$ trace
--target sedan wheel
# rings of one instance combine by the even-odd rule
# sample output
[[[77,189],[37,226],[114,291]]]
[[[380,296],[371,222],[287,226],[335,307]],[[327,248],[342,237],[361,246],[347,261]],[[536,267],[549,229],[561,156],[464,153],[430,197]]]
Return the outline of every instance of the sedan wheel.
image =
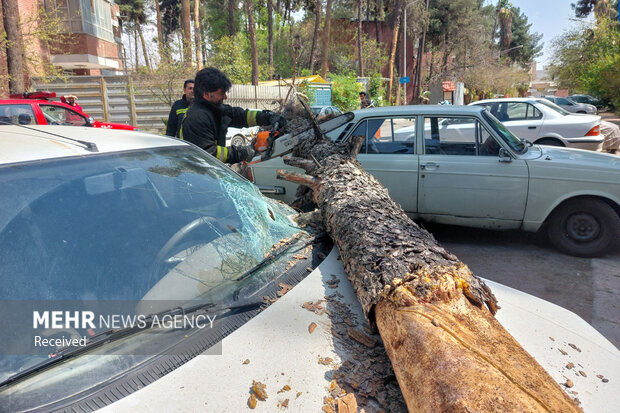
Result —
[[[620,237],[620,218],[614,209],[603,201],[592,199],[577,199],[565,203],[554,212],[549,221],[548,234],[551,241],[557,249],[571,255],[585,257],[599,257],[609,250]]]

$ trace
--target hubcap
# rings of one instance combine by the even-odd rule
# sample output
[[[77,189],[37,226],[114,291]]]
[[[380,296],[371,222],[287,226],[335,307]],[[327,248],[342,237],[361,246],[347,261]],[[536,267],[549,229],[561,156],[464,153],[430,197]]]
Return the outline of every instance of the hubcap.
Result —
[[[599,223],[592,215],[585,213],[577,213],[572,215],[567,219],[566,224],[567,235],[572,239],[579,242],[588,242],[596,239],[599,235],[601,229]]]

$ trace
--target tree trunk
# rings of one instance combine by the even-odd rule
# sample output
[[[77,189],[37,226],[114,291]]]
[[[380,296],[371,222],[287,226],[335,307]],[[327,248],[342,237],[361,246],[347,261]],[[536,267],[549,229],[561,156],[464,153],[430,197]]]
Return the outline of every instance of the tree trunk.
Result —
[[[236,34],[236,30],[234,22],[234,15],[236,7],[235,6],[235,0],[228,0],[228,22],[229,36],[234,37]]]
[[[259,69],[258,64],[258,56],[256,35],[255,30],[255,26],[253,6],[252,0],[245,0],[245,6],[248,19],[248,29],[250,41],[251,49],[252,73],[252,85],[258,85],[258,73]]]
[[[146,48],[146,45],[144,37],[141,29],[141,25],[136,21],[135,23],[140,40],[142,49],[143,51],[143,56],[145,61],[145,65],[149,72],[151,68],[148,56],[148,52]]]
[[[362,169],[355,159],[363,140],[337,144],[306,131],[285,163],[305,170],[307,175],[278,170],[278,176],[311,187],[325,227],[338,248],[343,266],[371,325],[376,325],[384,343],[409,410],[413,412],[465,412],[469,411],[502,412],[576,412],[580,410],[576,405],[533,358],[506,332],[493,315],[497,310],[496,300],[489,288],[452,254],[440,246],[432,235],[414,223],[389,196],[387,191],[377,180]]]
[[[199,69],[202,64],[201,32],[200,27],[200,0],[194,0],[194,38],[196,57],[196,64]]]
[[[190,0],[181,0],[181,21],[182,37],[184,64],[189,67],[192,65],[191,37]]]
[[[160,7],[159,0],[155,0],[156,22],[157,27],[158,43],[158,49],[160,57],[164,58],[165,56],[164,44],[163,33],[161,18],[161,12]]]
[[[273,11],[274,13],[273,4],[273,0],[267,0],[268,26],[268,63],[270,72],[270,76],[273,75],[274,65],[274,56],[273,33]]]
[[[332,0],[327,0],[325,18],[323,38],[323,53],[321,69],[321,76],[326,79],[329,66],[328,67],[329,50],[329,43],[331,24],[331,18]]]
[[[362,49],[362,0],[358,0],[357,4],[358,8],[358,16],[357,41],[358,63],[358,76],[363,78],[364,74],[363,58]]]
[[[25,73],[24,70],[23,51],[22,36],[18,24],[19,18],[18,11],[17,0],[2,0],[2,9],[4,27],[7,39],[6,51],[7,61],[7,66],[9,77],[9,89],[10,93],[21,93],[26,92],[24,78]]]
[[[321,17],[322,1],[320,0],[316,0],[315,9],[315,17],[314,32],[310,54],[309,65],[309,70],[311,74],[314,74],[315,64],[315,57],[316,47],[318,39],[320,26]]]
[[[395,8],[393,12],[392,24],[391,25],[393,32],[390,55],[389,60],[389,84],[387,94],[387,100],[388,104],[391,104],[392,91],[393,85],[393,76],[395,59],[398,37],[400,24],[400,20],[402,9],[402,4],[403,0],[397,0]]]
[[[139,62],[138,45],[138,32],[137,27],[134,27],[134,41],[135,49],[134,47],[135,63],[135,71],[137,71],[139,66]]]
[[[428,27],[428,19],[425,25],[423,31],[422,37],[419,42],[417,59],[416,66],[415,83],[414,97],[414,103],[421,103],[420,95],[421,93],[421,76],[423,59],[425,42],[426,35]],[[425,15],[427,15],[429,7],[430,0],[426,0],[425,9]]]
[[[379,14],[379,0],[375,0],[375,14],[374,18],[375,28],[375,36],[377,44],[379,44],[380,39],[379,30],[378,20]]]

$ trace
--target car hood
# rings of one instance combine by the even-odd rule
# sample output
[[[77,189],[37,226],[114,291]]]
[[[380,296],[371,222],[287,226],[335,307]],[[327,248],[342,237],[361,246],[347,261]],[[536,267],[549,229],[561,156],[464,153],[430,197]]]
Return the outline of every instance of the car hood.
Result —
[[[581,171],[586,170],[613,172],[620,174],[620,157],[610,154],[571,148],[563,148],[539,145],[541,155],[534,161],[546,164],[550,166],[561,167],[566,167],[572,170],[577,168]]]
[[[104,408],[101,412],[122,412],[134,410],[145,412],[176,411],[205,411],[238,412],[247,410],[249,390],[254,380],[266,384],[267,401],[259,401],[255,411],[264,412],[282,411],[285,401],[289,411],[321,411],[325,397],[334,391],[330,379],[338,377],[338,385],[347,385],[342,375],[359,383],[358,393],[374,387],[377,391],[377,397],[391,395],[385,402],[398,399],[381,383],[386,377],[377,377],[379,371],[392,371],[382,367],[387,361],[383,352],[372,351],[365,345],[351,339],[349,329],[357,329],[362,337],[371,337],[365,341],[378,346],[377,336],[369,336],[361,307],[334,248],[327,258],[298,285],[272,305],[223,340],[221,355],[201,355],[155,382]],[[557,383],[565,383],[568,376],[575,385],[568,391],[571,398],[577,394],[586,412],[606,412],[615,402],[616,393],[613,385],[601,384],[600,374],[611,383],[620,382],[620,352],[597,331],[574,313],[543,300],[494,282],[488,282],[501,306],[497,319],[546,370]],[[570,361],[586,375],[577,375],[565,367]]]

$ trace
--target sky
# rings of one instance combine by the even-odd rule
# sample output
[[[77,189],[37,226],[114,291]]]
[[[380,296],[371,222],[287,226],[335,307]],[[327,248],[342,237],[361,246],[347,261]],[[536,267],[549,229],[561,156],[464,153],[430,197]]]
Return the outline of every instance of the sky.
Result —
[[[530,33],[538,33],[543,35],[542,41],[544,44],[542,55],[536,58],[537,66],[540,70],[541,65],[545,66],[549,62],[551,53],[551,47],[553,38],[563,33],[565,29],[580,27],[583,23],[575,19],[574,12],[571,7],[570,3],[576,3],[576,0],[511,0],[512,4],[520,9],[528,18],[528,22],[532,24],[530,29]],[[486,4],[497,4],[497,1],[487,0]],[[579,19],[585,22],[589,19]]]

